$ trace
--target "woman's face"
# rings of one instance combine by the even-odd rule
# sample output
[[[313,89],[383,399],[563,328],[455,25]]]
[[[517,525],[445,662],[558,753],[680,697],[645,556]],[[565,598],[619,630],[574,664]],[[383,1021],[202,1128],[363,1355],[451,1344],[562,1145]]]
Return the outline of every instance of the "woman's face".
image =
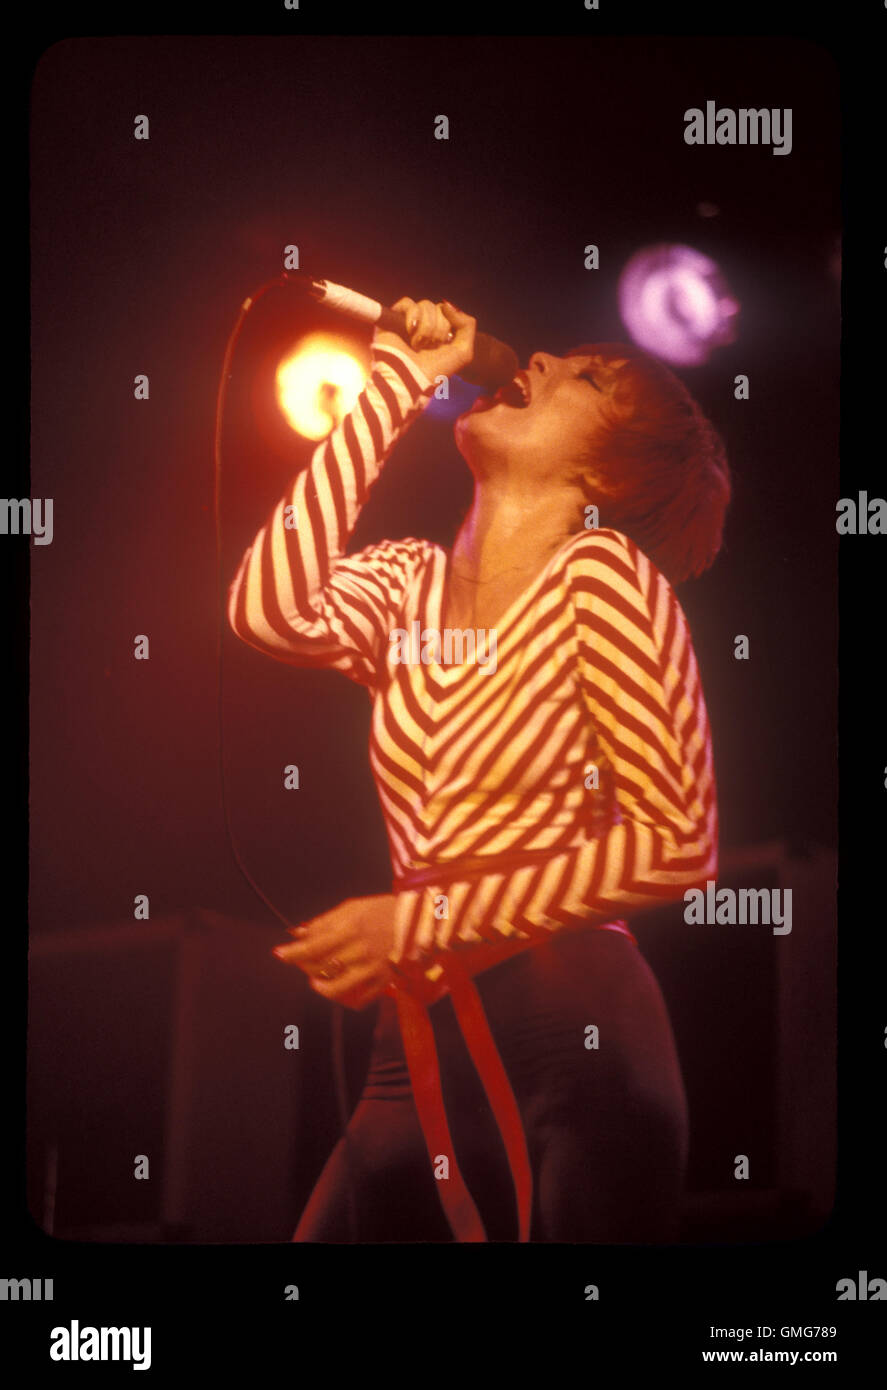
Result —
[[[454,432],[457,446],[476,475],[482,476],[499,464],[507,464],[508,470],[537,478],[563,478],[565,471],[585,457],[601,422],[613,381],[613,373],[626,359],[612,356],[602,344],[590,355],[558,357],[540,351],[531,355],[527,368],[519,374],[524,390],[512,383],[491,396],[481,396],[456,422]]]

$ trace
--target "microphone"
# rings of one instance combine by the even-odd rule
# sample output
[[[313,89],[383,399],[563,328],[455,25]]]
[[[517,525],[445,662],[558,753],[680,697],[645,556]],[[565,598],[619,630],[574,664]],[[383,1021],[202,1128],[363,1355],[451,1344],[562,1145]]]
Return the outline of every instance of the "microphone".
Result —
[[[338,284],[300,272],[285,272],[285,279],[301,285],[312,298],[332,309],[399,335],[408,343],[409,338],[404,314],[382,306],[379,302]],[[470,384],[477,385],[490,392],[494,392],[511,381],[520,367],[518,356],[512,348],[481,332],[476,332],[473,360],[458,371],[458,375]]]

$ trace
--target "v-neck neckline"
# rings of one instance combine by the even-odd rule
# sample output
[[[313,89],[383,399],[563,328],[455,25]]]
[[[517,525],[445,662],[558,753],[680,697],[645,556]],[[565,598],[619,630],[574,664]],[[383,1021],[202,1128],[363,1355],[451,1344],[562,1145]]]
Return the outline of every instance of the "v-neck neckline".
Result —
[[[441,635],[442,640],[444,629],[444,605],[447,589],[447,582],[451,573],[452,549],[437,547],[435,555],[435,570],[431,587],[425,606],[425,619],[437,619],[424,624]],[[542,583],[550,574],[556,562],[566,548],[576,539],[573,535],[556,550],[546,564],[503,612],[494,625],[498,643],[500,633],[508,634],[515,614],[521,606],[525,605]],[[476,660],[470,663],[428,663],[439,675],[478,669]]]

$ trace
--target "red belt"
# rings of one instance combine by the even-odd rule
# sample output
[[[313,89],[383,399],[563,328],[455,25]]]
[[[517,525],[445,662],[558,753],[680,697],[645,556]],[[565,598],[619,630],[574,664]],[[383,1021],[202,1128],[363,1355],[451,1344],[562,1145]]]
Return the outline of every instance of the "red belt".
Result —
[[[441,1178],[438,1190],[447,1220],[458,1242],[484,1242],[487,1238],[482,1220],[458,1165],[445,1111],[434,1031],[426,1006],[399,981],[392,986],[415,1103],[432,1166],[445,1157],[448,1162],[448,1175]],[[504,1143],[517,1199],[519,1242],[529,1241],[533,1184],[531,1166],[519,1108],[477,991],[458,954],[452,953],[438,958],[461,1031],[487,1096]],[[549,851],[491,857],[488,868],[459,871],[457,864],[450,863],[404,875],[392,882],[393,892],[513,868],[551,857]],[[623,921],[587,924],[589,928],[618,931],[637,945],[636,939]]]

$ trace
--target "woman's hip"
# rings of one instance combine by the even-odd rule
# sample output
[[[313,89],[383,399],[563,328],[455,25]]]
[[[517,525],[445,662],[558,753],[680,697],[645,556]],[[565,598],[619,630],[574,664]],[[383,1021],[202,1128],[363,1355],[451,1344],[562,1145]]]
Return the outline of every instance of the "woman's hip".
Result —
[[[550,940],[473,978],[493,1036],[519,1103],[528,1103],[541,1095],[550,1109],[573,1105],[578,1095],[603,1102],[607,1094],[636,1097],[645,1093],[660,1094],[661,1102],[680,1109],[685,1103],[677,1054],[668,1013],[658,982],[633,940],[619,933],[593,927],[557,932]],[[395,1002],[386,995],[381,1001],[364,1092],[365,1098],[400,1099],[411,1094]],[[473,1075],[473,1066],[450,1000],[446,996],[429,1008],[444,1087],[456,1093]]]

